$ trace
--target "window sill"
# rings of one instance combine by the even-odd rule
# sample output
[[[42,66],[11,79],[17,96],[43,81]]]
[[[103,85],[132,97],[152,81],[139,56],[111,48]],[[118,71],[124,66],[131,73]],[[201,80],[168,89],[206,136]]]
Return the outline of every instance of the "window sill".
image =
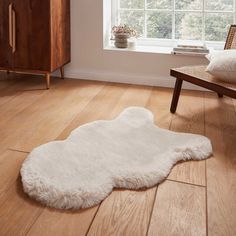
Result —
[[[113,45],[108,45],[104,47],[104,50],[116,51],[123,52],[135,52],[148,53],[165,54],[175,56],[188,56],[201,57],[205,57],[206,54],[198,53],[183,53],[173,54],[172,51],[173,48],[172,47],[150,46],[142,46],[138,45],[134,48],[117,48]],[[212,51],[212,49],[209,50]]]

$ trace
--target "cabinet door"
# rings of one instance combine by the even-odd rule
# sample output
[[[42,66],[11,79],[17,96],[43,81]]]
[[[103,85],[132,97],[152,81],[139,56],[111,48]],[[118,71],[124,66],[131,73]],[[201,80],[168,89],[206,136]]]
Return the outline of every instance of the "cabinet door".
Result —
[[[12,53],[12,49],[10,45],[10,25],[12,24],[9,24],[9,13],[10,1],[6,0],[0,0],[0,68],[2,68],[11,69],[12,63],[12,59],[13,55]]]
[[[13,65],[15,69],[20,69],[36,71],[50,71],[50,0],[14,0],[13,8],[16,16],[15,19],[15,23],[16,39],[15,46],[16,44],[13,60]]]

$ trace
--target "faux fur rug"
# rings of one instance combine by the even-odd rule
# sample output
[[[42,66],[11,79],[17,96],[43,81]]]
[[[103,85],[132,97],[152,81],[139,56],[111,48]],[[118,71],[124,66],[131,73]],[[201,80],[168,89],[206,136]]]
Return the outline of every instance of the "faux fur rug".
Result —
[[[212,154],[212,149],[211,142],[205,136],[173,132],[159,128],[153,123],[153,115],[149,110],[139,107],[131,107],[126,109],[115,119],[110,121],[102,120],[86,124],[74,130],[66,140],[62,141],[53,141],[35,148],[29,155],[22,166],[21,173],[24,191],[33,198],[49,206],[61,209],[77,209],[90,207],[99,203],[110,194],[113,188],[139,189],[154,186],[166,178],[174,164],[181,160],[200,160],[205,159]]]

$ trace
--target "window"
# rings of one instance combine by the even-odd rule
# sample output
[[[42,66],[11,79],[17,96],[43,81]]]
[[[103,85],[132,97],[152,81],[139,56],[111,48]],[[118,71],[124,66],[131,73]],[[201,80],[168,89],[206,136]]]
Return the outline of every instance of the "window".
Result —
[[[235,7],[236,0],[113,0],[112,13],[112,24],[127,24],[135,28],[141,34],[141,38],[152,41],[159,40],[165,41],[169,40],[171,42],[178,40],[189,40],[214,41],[216,42],[225,41],[230,24],[236,23],[236,5]]]

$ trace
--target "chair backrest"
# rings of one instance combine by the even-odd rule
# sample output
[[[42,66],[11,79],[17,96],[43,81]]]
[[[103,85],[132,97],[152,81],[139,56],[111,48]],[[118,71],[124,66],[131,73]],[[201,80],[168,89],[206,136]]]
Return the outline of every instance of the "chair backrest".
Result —
[[[229,30],[227,38],[224,49],[226,50],[227,49],[236,49],[236,25],[231,25]]]

